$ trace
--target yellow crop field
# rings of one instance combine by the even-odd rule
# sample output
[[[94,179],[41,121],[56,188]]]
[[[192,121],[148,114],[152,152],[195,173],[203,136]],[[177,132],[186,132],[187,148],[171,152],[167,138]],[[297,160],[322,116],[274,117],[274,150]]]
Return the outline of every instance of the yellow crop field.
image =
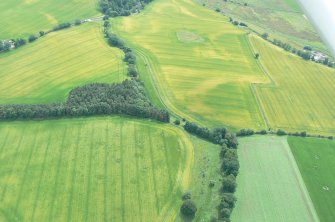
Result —
[[[156,88],[161,100],[174,112],[190,120],[199,122],[214,126],[225,124],[234,128],[244,127],[257,128],[263,128],[264,124],[250,86],[250,82],[267,82],[268,80],[257,64],[247,42],[245,31],[237,28],[228,22],[228,19],[197,4],[190,0],[175,1],[171,0],[158,0],[151,3],[141,14],[123,18],[112,19],[112,31],[126,40],[127,44],[133,48],[137,54],[141,67],[146,67],[147,72],[141,72],[142,75],[150,75],[150,80]]]
[[[33,43],[27,45],[19,49],[6,53],[0,55],[0,103],[49,103],[65,100],[69,91],[75,87],[83,84],[95,82],[119,82],[126,78],[126,65],[122,62],[123,54],[119,49],[109,47],[103,37],[100,24],[87,23],[80,26],[50,34]]]
[[[328,133],[333,134],[335,130],[335,103],[334,99],[335,95],[334,87],[335,83],[335,70],[309,61],[304,61],[299,57],[286,52],[280,48],[276,47],[257,37],[251,35],[250,39],[256,51],[260,53],[260,62],[273,80],[273,84],[258,84],[256,90],[270,127],[275,128],[282,128],[291,131],[306,130],[313,133]]]
[[[1,123],[0,128],[0,221],[149,221],[173,221],[178,212],[181,192],[189,187],[193,160],[193,144],[188,135],[179,129],[169,126],[148,121],[134,120],[117,117],[105,118],[95,118],[23,122]]]

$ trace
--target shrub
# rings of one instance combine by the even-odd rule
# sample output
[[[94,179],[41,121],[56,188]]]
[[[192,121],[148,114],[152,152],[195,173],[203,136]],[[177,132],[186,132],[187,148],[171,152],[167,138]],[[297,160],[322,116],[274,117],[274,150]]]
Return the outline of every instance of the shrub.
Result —
[[[54,31],[62,30],[63,29],[70,28],[71,26],[71,24],[69,23],[63,23],[61,24],[60,24],[54,27],[53,30]]]
[[[180,125],[180,120],[178,119],[177,118],[174,122],[175,125]]]
[[[224,193],[222,196],[221,201],[219,207],[220,209],[225,208],[233,209],[235,206],[235,204],[237,200],[233,193]]]
[[[191,192],[185,192],[182,196],[182,200],[185,200],[183,201],[191,199]]]
[[[30,35],[28,39],[29,42],[32,42],[36,40],[38,38],[34,35]]]
[[[283,136],[288,134],[283,130],[281,129],[278,129],[276,133],[278,136]]]
[[[244,27],[248,27],[248,25],[242,22],[240,23],[239,24],[239,25]]]
[[[14,43],[15,47],[17,48],[26,44],[26,40],[21,38],[17,39],[16,39]]]
[[[196,205],[192,200],[188,199],[189,200],[185,200],[182,205],[180,209],[180,211],[184,216],[189,217],[193,217],[197,211],[197,209]]]
[[[134,64],[136,63],[136,59],[135,55],[131,52],[126,52],[125,55],[124,61],[128,62],[130,64]]]
[[[74,22],[75,25],[78,26],[82,24],[82,21],[80,19],[76,19]]]
[[[230,219],[229,219],[231,214],[231,210],[228,208],[222,208],[224,209],[220,209],[219,214],[220,219],[226,222],[230,221]]]
[[[310,46],[304,46],[304,48],[303,49],[308,51],[312,51],[312,47]]]
[[[222,189],[223,193],[234,193],[236,190],[237,185],[235,176],[233,175],[229,175],[223,178],[223,180],[222,185],[223,183]]]
[[[301,138],[302,137],[306,137],[307,136],[307,132],[305,131],[304,131],[300,133]]]
[[[131,64],[129,64],[128,69],[128,75],[132,77],[137,77],[138,75],[137,69],[136,69],[135,65]]]
[[[269,35],[268,33],[264,33],[260,36],[264,39],[268,39]]]
[[[268,134],[266,133],[268,132],[264,129],[260,131],[259,134],[264,135]]]
[[[254,130],[250,129],[241,129],[240,131],[236,133],[236,136],[250,136],[255,134]]]
[[[109,45],[122,49],[124,48],[124,44],[122,40],[120,39],[115,35],[109,32],[107,32],[106,35],[107,40],[109,44]]]

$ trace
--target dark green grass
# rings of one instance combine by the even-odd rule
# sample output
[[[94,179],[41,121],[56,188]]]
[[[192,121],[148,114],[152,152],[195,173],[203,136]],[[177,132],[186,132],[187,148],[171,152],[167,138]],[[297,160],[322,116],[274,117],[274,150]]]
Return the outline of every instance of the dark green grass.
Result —
[[[304,138],[289,137],[288,141],[301,173],[321,222],[333,222],[335,219],[335,213],[334,209],[335,203],[335,163],[334,159],[335,155],[335,142],[330,140],[324,139],[308,138],[304,139]]]

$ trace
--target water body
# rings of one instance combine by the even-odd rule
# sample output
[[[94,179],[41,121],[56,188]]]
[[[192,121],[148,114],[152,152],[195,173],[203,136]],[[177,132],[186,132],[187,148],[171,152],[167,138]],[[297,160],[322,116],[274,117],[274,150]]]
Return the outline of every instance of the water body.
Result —
[[[318,30],[321,35],[323,39],[328,45],[334,56],[335,56],[335,1],[333,0],[298,0],[300,3],[305,12],[309,18],[314,24]]]

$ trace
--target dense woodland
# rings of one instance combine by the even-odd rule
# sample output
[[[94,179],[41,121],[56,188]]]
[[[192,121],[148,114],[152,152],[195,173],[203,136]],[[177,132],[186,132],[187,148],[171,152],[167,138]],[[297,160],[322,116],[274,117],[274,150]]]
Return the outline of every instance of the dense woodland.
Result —
[[[101,0],[100,3],[100,9],[103,14],[113,17],[120,16],[128,16],[131,14],[140,12],[144,7],[144,6],[152,1],[153,0]]]
[[[66,117],[91,116],[96,115],[122,114],[144,118],[149,118],[163,122],[169,122],[169,114],[167,111],[155,108],[150,102],[140,81],[135,79],[130,79],[118,84],[106,84],[98,83],[90,84],[76,88],[71,91],[67,100],[65,103],[41,104],[22,104],[0,105],[0,119],[3,120],[30,119],[40,119]]]

